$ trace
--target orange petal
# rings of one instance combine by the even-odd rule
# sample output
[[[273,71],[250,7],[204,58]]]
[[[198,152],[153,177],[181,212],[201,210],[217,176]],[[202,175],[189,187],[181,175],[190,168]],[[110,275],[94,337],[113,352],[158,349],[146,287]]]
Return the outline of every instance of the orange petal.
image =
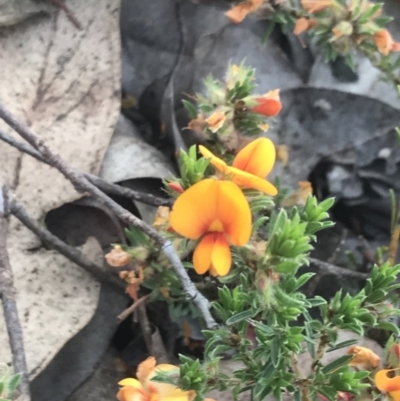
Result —
[[[270,173],[275,163],[276,155],[275,147],[272,141],[267,138],[258,138],[250,143],[238,152],[233,162],[233,167],[255,175],[259,177],[264,178]]]
[[[366,369],[377,368],[380,363],[381,358],[370,349],[365,347],[359,346],[351,346],[347,352],[347,354],[353,354],[354,356],[350,362],[350,366],[360,367],[362,369]]]
[[[333,0],[301,0],[301,4],[302,6],[307,12],[312,13],[317,13],[322,11],[326,9],[326,8],[330,8],[333,4]]]
[[[226,172],[227,165],[223,160],[217,157],[210,151],[208,149],[201,145],[199,145],[199,150],[203,157],[210,160],[210,163],[218,170],[222,172]]]
[[[251,11],[251,7],[245,3],[236,6],[224,14],[231,20],[231,21],[237,24],[243,21],[246,17]]]
[[[261,114],[268,117],[276,116],[281,111],[282,107],[281,101],[273,99],[257,98],[256,101],[260,104],[251,108],[251,110],[256,113]]]
[[[229,167],[228,173],[232,175],[232,181],[238,185],[245,188],[250,188],[258,190],[263,192],[269,195],[273,196],[277,195],[278,191],[274,185],[267,181],[261,178],[233,167]]]
[[[235,23],[239,23],[243,21],[249,13],[257,10],[261,5],[263,1],[264,0],[248,0],[245,2],[237,5],[227,12],[225,14],[231,21]]]
[[[302,18],[297,19],[295,25],[293,33],[296,35],[298,35],[306,31],[311,27],[310,24],[310,20],[306,18],[302,17]]]
[[[131,387],[127,386],[129,387],[124,387],[119,390],[116,396],[119,401],[149,401],[149,394],[143,389],[138,389],[134,387]]]
[[[394,371],[394,369],[387,370],[385,369],[386,370],[381,370],[376,373],[375,378],[375,382],[376,386],[380,391],[391,392],[395,392],[400,391],[400,376],[396,376],[390,379],[387,375],[388,372]]]
[[[223,227],[223,231],[227,234],[231,243],[237,246],[243,246],[249,241],[252,228],[252,218],[250,208],[247,200],[238,186],[234,183],[230,181],[217,181],[219,188],[217,204],[217,216]]]
[[[393,46],[394,42],[390,33],[387,29],[382,29],[384,30],[379,31],[374,34],[374,40],[379,52],[383,54],[384,55],[388,55],[390,52]]]
[[[138,369],[137,367],[136,375],[138,379],[142,384],[146,382],[147,378],[152,374],[156,365],[156,360],[152,355],[145,360],[139,364]]]
[[[224,276],[228,274],[230,270],[232,261],[231,258],[231,254],[228,242],[223,234],[216,234],[214,238],[215,240],[211,256],[211,261],[213,268],[213,272],[216,271],[217,275]]]
[[[211,265],[211,257],[214,244],[214,239],[215,233],[210,233],[205,235],[197,246],[194,252],[193,257],[193,263],[196,273],[201,275],[205,273],[210,269]]]
[[[181,235],[190,239],[197,239],[202,235],[207,232],[211,224],[218,219],[217,210],[217,202],[219,191],[219,185],[217,180],[211,179],[204,179],[191,187],[179,196],[175,202],[169,217],[169,221],[173,229]]]

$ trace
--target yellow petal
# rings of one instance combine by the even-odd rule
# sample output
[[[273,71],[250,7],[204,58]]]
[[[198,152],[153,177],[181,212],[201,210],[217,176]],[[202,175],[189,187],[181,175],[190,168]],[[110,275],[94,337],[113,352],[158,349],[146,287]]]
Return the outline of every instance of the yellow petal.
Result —
[[[210,179],[204,179],[191,187],[177,198],[170,215],[170,223],[173,229],[183,236],[192,239],[196,239],[208,232],[212,231],[225,232],[233,245],[242,246],[249,240],[251,232],[251,212],[247,201],[241,190],[233,182]]]
[[[218,219],[217,211],[218,187],[218,181],[213,179],[204,179],[191,187],[179,196],[175,202],[169,217],[169,221],[173,229],[181,235],[190,239],[197,239],[202,235],[207,232],[211,224]]]
[[[393,391],[389,392],[390,395],[393,401],[400,401],[400,390],[396,390],[398,391]]]
[[[129,387],[124,387],[119,390],[116,396],[119,401],[149,401],[149,395],[144,389],[140,389],[133,387],[127,386]]]
[[[153,373],[149,378],[147,385],[149,389],[151,400],[164,401],[188,401],[191,394],[191,392],[187,391],[183,391],[174,385],[152,381],[151,380],[157,373],[162,372],[171,372],[176,371],[177,374],[179,374],[179,368],[173,365],[167,364],[161,364],[157,365]]]
[[[376,373],[375,378],[375,383],[377,388],[381,391],[389,392],[390,394],[400,392],[400,376],[396,376],[392,378],[387,377],[387,373],[394,371],[394,369],[389,369],[391,370],[384,369],[386,370],[381,370]]]
[[[214,233],[210,233],[205,235],[197,246],[194,252],[193,257],[193,263],[196,273],[201,275],[207,272],[211,265],[211,258],[214,242]]]
[[[117,384],[124,387],[127,386],[138,388],[142,388],[142,386],[140,382],[136,379],[132,378],[127,378],[122,380]]]
[[[239,246],[243,246],[249,241],[252,228],[252,218],[250,208],[247,200],[238,186],[234,183],[230,181],[217,181],[219,190],[217,200],[217,215],[220,222],[222,223],[224,231],[233,245]]]
[[[210,163],[218,170],[222,172],[226,172],[227,165],[223,160],[217,157],[210,151],[208,149],[201,145],[199,145],[199,150],[203,157],[210,160]]]
[[[230,270],[232,261],[231,258],[231,254],[230,250],[229,245],[223,234],[216,234],[214,238],[214,243],[211,256],[211,261],[213,268],[213,273],[215,269],[218,276],[224,276],[228,274]]]
[[[264,178],[270,173],[275,163],[276,155],[275,147],[272,141],[267,138],[259,138],[251,142],[240,151],[239,151],[234,160],[233,167],[234,167],[259,177]]]
[[[145,360],[139,364],[138,369],[137,367],[136,375],[141,384],[145,383],[148,378],[153,372],[156,365],[156,360],[152,355]]]
[[[229,167],[228,172],[232,177],[232,181],[238,185],[245,188],[250,188],[258,190],[274,197],[278,192],[277,188],[272,184],[264,179],[261,178],[233,167]]]

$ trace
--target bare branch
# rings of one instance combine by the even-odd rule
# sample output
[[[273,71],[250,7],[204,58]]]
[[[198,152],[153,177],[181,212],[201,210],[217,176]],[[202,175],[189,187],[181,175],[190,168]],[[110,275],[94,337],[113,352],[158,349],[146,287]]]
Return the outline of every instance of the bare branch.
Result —
[[[139,305],[147,301],[151,294],[149,294],[144,296],[139,299],[126,309],[119,315],[117,317],[117,322],[120,323],[126,319]]]
[[[81,24],[75,15],[68,7],[63,0],[47,0],[51,3],[63,10],[70,22],[79,30],[83,30],[83,28]]]
[[[180,280],[183,288],[186,293],[188,298],[193,300],[201,312],[208,328],[215,328],[217,325],[211,314],[209,309],[210,305],[208,300],[198,291],[188,275],[170,240],[166,239],[157,231],[152,227],[129,212],[106,195],[93,184],[81,173],[72,168],[69,164],[58,155],[52,152],[44,141],[31,131],[29,127],[24,124],[17,119],[2,105],[0,105],[0,117],[21,136],[38,151],[39,151],[48,164],[57,169],[73,184],[77,191],[89,193],[94,196],[107,207],[114,212],[117,217],[127,224],[140,229],[156,242],[160,245],[161,249],[169,260],[172,266]]]
[[[14,372],[21,374],[20,389],[22,401],[31,401],[30,392],[28,371],[24,349],[22,328],[19,319],[15,296],[15,292],[12,272],[6,245],[6,236],[8,224],[7,218],[8,212],[8,200],[6,194],[5,188],[0,187],[0,293],[9,341],[13,359]]]
[[[327,262],[322,261],[318,259],[309,257],[309,261],[321,271],[322,275],[328,274],[332,274],[337,276],[340,278],[348,278],[367,279],[370,274],[354,271],[340,267]]]
[[[154,206],[172,206],[172,200],[160,198],[150,194],[148,194],[118,185],[110,183],[94,175],[85,173],[84,176],[105,193],[116,195],[127,198],[133,201],[139,201]],[[0,139],[24,153],[25,153],[46,164],[49,164],[45,158],[36,150],[29,145],[16,139],[12,136],[0,131]]]
[[[119,288],[125,289],[125,283],[117,277],[107,272],[100,266],[89,259],[78,249],[67,244],[54,235],[30,216],[24,208],[17,201],[13,200],[10,203],[10,213],[12,214],[34,233],[44,242],[75,263],[91,274],[101,282],[110,283]]]

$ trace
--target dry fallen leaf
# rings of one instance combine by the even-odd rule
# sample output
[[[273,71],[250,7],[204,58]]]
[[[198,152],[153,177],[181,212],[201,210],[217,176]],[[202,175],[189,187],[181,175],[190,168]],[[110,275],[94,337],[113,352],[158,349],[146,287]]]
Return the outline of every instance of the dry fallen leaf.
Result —
[[[67,5],[78,17],[84,29],[80,31],[75,28],[62,11],[52,7],[50,14],[24,20],[2,32],[0,43],[1,102],[26,123],[57,152],[76,168],[86,172],[97,174],[119,114],[120,68],[119,3],[112,0],[90,0],[86,1],[70,0]],[[65,343],[85,326],[95,312],[98,300],[99,285],[91,276],[56,252],[43,249],[39,239],[15,220],[11,219],[8,242],[11,264],[14,272],[18,307],[23,328],[28,367],[33,376],[38,375]],[[29,156],[21,154],[6,144],[0,142],[0,181],[9,185],[19,200],[35,218],[40,219],[50,210],[81,197],[57,170],[38,162]],[[0,344],[2,362],[11,362],[5,326],[0,316]],[[10,129],[1,121],[0,129],[10,133]]]

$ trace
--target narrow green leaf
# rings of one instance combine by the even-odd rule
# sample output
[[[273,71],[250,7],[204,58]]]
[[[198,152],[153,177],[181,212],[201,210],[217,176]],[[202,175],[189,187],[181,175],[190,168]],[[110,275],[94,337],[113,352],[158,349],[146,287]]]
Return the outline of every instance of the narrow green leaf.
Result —
[[[353,357],[353,355],[344,355],[340,357],[322,368],[322,372],[326,374],[331,373],[337,370],[347,364]]]
[[[276,335],[272,341],[271,346],[271,360],[272,364],[275,368],[278,366],[280,357],[280,339],[278,335]]]
[[[328,349],[327,350],[326,352],[330,352],[335,350],[343,348],[356,344],[359,341],[356,339],[352,339],[354,340],[350,340],[344,341],[334,345]]]
[[[253,311],[250,309],[243,311],[236,314],[230,317],[226,322],[227,325],[231,325],[242,321],[247,319],[253,317]]]
[[[382,321],[384,322],[380,322],[374,327],[390,331],[398,335],[400,334],[400,330],[399,329],[394,323],[387,321]]]
[[[195,106],[190,102],[186,100],[182,100],[182,102],[189,115],[190,120],[191,119],[193,119],[197,118],[198,112]]]

